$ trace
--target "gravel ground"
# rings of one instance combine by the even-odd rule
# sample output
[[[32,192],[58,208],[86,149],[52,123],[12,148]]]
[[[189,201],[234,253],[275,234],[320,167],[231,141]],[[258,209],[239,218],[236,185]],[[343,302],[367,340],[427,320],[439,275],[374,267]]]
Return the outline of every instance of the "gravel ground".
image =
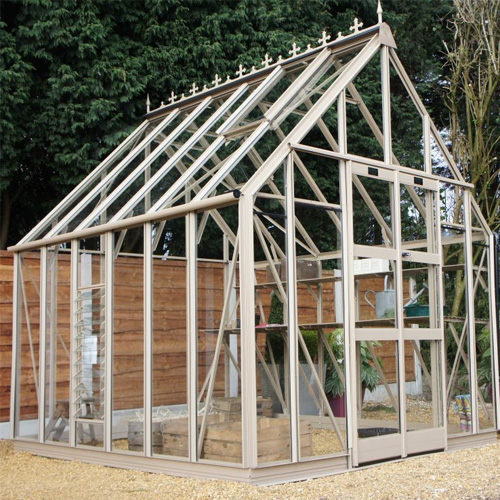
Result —
[[[23,452],[14,452],[10,441],[0,441],[0,500],[85,500],[100,498],[108,500],[148,499],[177,500],[333,500],[430,499],[477,500],[481,499],[500,500],[500,443],[478,448],[435,454],[377,466],[324,478],[276,486],[258,487],[214,480],[210,481],[170,477],[165,475],[115,469],[72,461],[65,461],[34,456]]]

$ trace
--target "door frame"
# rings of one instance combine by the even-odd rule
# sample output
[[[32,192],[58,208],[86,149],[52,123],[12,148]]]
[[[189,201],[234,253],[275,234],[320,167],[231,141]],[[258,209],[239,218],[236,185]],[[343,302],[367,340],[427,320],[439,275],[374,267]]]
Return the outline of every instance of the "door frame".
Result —
[[[414,175],[386,165],[370,165],[347,161],[344,163],[345,173],[346,242],[345,247],[345,304],[352,304],[348,309],[349,320],[345,324],[349,337],[349,367],[351,384],[348,390],[349,407],[350,435],[353,446],[353,465],[406,456],[418,453],[446,448],[445,407],[443,399],[445,391],[444,323],[442,301],[442,250],[440,238],[439,187],[438,179],[424,172],[421,177],[418,170]],[[366,438],[358,438],[358,422],[357,401],[359,372],[356,351],[357,341],[395,341],[397,346],[397,392],[399,433]],[[385,259],[393,262],[395,297],[395,324],[386,328],[358,328],[356,324],[356,297],[354,260],[359,257]],[[353,184],[354,176],[374,178],[391,183],[391,207],[392,241],[388,247],[360,245],[354,242]],[[406,413],[405,345],[406,340],[430,341],[433,350],[431,375],[434,405],[437,405],[437,426],[418,430],[408,430]],[[403,276],[403,266],[405,262],[418,262],[434,276],[431,297],[435,304],[432,328],[407,328],[404,323]],[[427,236],[427,251],[414,250],[411,242],[403,243],[402,236],[400,203],[402,185],[426,189],[425,220],[429,229]],[[432,203],[431,195],[435,197]]]

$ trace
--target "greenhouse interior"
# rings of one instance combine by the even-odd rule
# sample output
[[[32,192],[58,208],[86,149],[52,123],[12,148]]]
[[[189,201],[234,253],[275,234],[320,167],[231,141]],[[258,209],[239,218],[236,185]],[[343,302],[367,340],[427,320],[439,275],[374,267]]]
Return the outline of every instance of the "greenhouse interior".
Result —
[[[11,428],[16,448],[43,455],[177,475],[269,484],[322,476],[389,459],[495,442],[499,425],[498,350],[495,241],[461,173],[405,71],[389,26],[382,22],[362,30],[356,19],[349,35],[323,36],[305,49],[294,46],[289,57],[272,60],[267,53],[258,67],[240,69],[225,80],[216,75],[211,86],[196,86],[146,114],[143,122],[80,184],[13,248],[15,267]]]

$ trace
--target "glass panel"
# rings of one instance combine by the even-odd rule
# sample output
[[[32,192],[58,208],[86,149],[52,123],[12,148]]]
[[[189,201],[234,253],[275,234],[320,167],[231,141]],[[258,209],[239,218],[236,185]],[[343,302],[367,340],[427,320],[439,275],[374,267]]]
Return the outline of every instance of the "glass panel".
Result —
[[[396,71],[391,64],[390,69],[391,113],[392,143],[393,153],[400,164],[409,167],[420,170],[424,170],[423,131],[422,117]]]
[[[39,325],[40,311],[40,252],[24,252],[20,254],[18,304],[17,315],[19,328],[18,345],[18,367],[19,365],[17,388],[18,392],[17,399],[15,435],[22,438],[38,439],[39,362],[40,323]]]
[[[118,171],[114,173],[112,177],[103,189],[86,205],[79,222],[88,217],[98,205],[97,198],[99,202],[99,206],[107,197],[116,197],[114,201],[104,210],[102,206],[96,213],[94,218],[88,221],[85,227],[103,224],[109,221],[124,205],[131,197],[144,183],[147,178],[158,170],[168,159],[171,156],[166,149],[165,138],[171,134],[184,118],[182,113],[176,117],[144,148],[143,152],[139,152],[136,157],[122,165]],[[153,155],[158,156],[149,166],[149,173],[146,173],[147,168],[143,165],[139,168],[145,158]]]
[[[235,250],[235,227],[237,223],[237,207],[234,206],[198,215],[198,257],[197,261],[198,333],[198,458],[226,462],[241,463],[242,457],[241,401],[241,375],[239,315],[239,283],[238,254]]]
[[[380,57],[378,52],[368,63],[354,80],[348,90],[346,108],[347,132],[347,141],[348,153],[383,161],[384,159],[383,148],[366,119],[363,115],[359,104],[363,104],[375,125],[381,132],[383,127],[382,110],[382,91],[380,81]]]
[[[290,379],[289,375],[287,299],[287,266],[285,232],[285,200],[268,199],[259,197],[255,199],[254,232],[255,284],[257,364],[257,396],[262,403],[257,407],[257,421],[258,459],[259,463],[290,460],[291,446],[289,410]],[[274,175],[274,183],[284,192],[283,168],[278,168]]]
[[[411,352],[410,358],[406,357],[406,408],[407,428],[408,432],[428,428],[443,427],[443,421],[440,372],[440,342],[425,340],[406,340],[405,345],[405,353]]]
[[[484,430],[493,428],[495,424],[495,415],[493,389],[493,361],[492,338],[492,324],[490,316],[490,303],[493,299],[489,290],[489,254],[491,250],[486,233],[474,229],[473,234],[473,257],[474,261],[473,274],[473,283],[476,347],[476,362],[479,429]]]
[[[144,285],[143,226],[114,233],[115,256],[114,261],[113,296],[113,365],[112,418],[112,450],[126,450],[140,452],[144,452],[144,409],[144,333]]]
[[[404,325],[407,329],[416,326],[423,328],[439,328],[439,315],[440,295],[437,289],[437,273],[438,266],[425,264],[426,263],[404,261],[402,264],[403,268],[403,285]]]
[[[187,389],[187,322],[185,236],[185,218],[180,218],[170,221],[164,221],[153,225],[153,331],[152,414],[152,439],[153,453],[188,458]]]
[[[397,348],[398,344],[396,341],[366,342],[356,342],[357,367],[358,371],[357,404],[358,418],[358,438],[367,438],[400,432],[399,402],[398,391],[398,357]]]
[[[471,432],[469,359],[469,334],[466,315],[466,289],[467,283],[465,271],[465,236],[463,230],[445,226],[442,234],[443,254],[443,282],[444,290],[443,294],[445,322],[447,397],[448,434]]]
[[[45,396],[46,400],[45,415],[45,440],[50,441],[69,443],[70,393],[70,355],[71,351],[70,318],[70,285],[71,256],[69,243],[55,247],[49,247],[47,254],[47,306],[46,329],[46,373]]]
[[[144,138],[144,132],[141,133],[123,149],[121,153],[116,155],[114,160],[108,164],[107,168],[103,169],[98,175],[94,175],[96,171],[93,171],[82,181],[78,187],[81,190],[79,196],[72,196],[56,220],[50,218],[45,225],[32,236],[31,240],[39,239],[44,233],[48,233],[55,222],[63,219],[76,205],[82,201],[87,194],[101,182],[103,178],[115,168],[130,152],[134,145]],[[90,208],[88,204],[83,207],[75,214],[68,221],[57,233],[60,234],[70,231],[77,227],[80,222],[90,213],[90,209],[94,207],[95,203],[90,202]],[[146,128],[146,134],[150,131]]]
[[[436,193],[419,187],[401,184],[400,196],[401,208],[401,236],[403,248],[410,248],[421,251],[434,253],[437,251],[436,242],[436,227],[435,209]]]
[[[295,209],[297,242],[304,241],[303,230],[309,231],[314,242],[313,259],[311,253],[306,260],[307,253],[301,243],[296,244],[297,311],[298,323],[304,344],[299,340],[298,346],[299,358],[299,372],[298,389],[299,393],[300,443],[300,459],[345,452],[346,426],[344,345],[342,282],[341,238],[339,215],[320,206],[296,203]]]
[[[395,303],[396,290],[395,283],[396,262],[388,259],[370,258],[357,257],[354,261],[355,296],[357,301],[355,305],[356,309],[356,328],[395,328],[398,324],[398,320],[396,312]]]
[[[76,326],[75,343],[73,347],[74,365],[74,388],[73,401],[76,420],[76,444],[81,445],[103,447],[103,435],[105,390],[105,265],[103,247],[104,247],[104,236],[79,241],[77,288],[75,308],[75,322]]]
[[[368,177],[353,175],[353,220],[355,221],[354,228],[354,243],[360,245],[393,247],[393,183],[374,177]]]

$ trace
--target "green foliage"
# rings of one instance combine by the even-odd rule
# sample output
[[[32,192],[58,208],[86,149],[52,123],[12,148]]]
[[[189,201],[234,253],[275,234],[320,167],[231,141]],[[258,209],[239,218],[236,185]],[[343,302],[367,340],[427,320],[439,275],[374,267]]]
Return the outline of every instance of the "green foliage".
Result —
[[[368,347],[367,342],[362,341],[359,346],[360,350],[361,370],[361,385],[370,391],[375,389],[380,381],[380,376],[374,365],[374,361]],[[325,381],[325,393],[330,394],[335,397],[344,395],[345,388],[337,370],[331,359],[327,365]],[[327,339],[334,355],[341,370],[345,370],[344,363],[345,356],[344,352],[344,334],[342,329],[338,329],[327,335]],[[378,342],[371,342],[371,347],[376,347],[382,345]],[[380,357],[377,357],[377,361],[382,367],[382,361]]]
[[[288,52],[293,41],[302,47],[315,42],[323,29],[334,34],[340,31],[347,32],[355,15],[363,20],[365,27],[376,22],[376,3],[372,0],[222,0],[127,0],[111,2],[106,0],[3,0],[0,5],[0,88],[2,103],[0,130],[2,134],[0,192],[3,205],[1,247],[14,243],[35,225],[70,189],[84,178],[133,128],[144,111],[146,94],[150,94],[153,108],[167,98],[169,91],[185,92],[193,80],[199,85],[210,84],[214,74],[230,75],[240,63],[247,67],[258,64],[267,51],[273,58]],[[433,86],[439,67],[438,43],[442,35],[442,17],[452,1],[436,2],[384,1],[385,18],[395,29],[401,57],[425,92],[428,102],[436,102]],[[15,211],[16,225],[10,222]]]

